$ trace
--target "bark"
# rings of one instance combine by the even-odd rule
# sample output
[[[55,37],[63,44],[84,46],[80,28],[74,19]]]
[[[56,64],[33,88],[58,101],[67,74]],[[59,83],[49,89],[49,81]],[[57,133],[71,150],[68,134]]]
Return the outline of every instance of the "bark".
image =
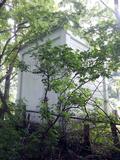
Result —
[[[120,147],[120,144],[117,130],[116,126],[112,121],[110,124],[112,135],[113,142],[116,147]]]
[[[9,91],[10,93],[10,89],[11,75],[13,70],[13,66],[11,65],[10,65],[8,70],[6,74],[7,74],[6,78],[5,79],[5,86],[4,93],[4,97],[6,101],[9,101],[9,93],[10,95]]]
[[[118,6],[118,0],[114,0],[114,4]]]
[[[84,124],[83,135],[83,139],[84,151],[90,154],[91,154],[91,150],[90,137],[90,128],[89,124]]]
[[[7,0],[2,0],[2,2],[0,2],[0,9],[4,6]]]
[[[0,99],[2,103],[2,105],[0,109],[0,118],[4,119],[4,114],[7,112],[9,112],[8,105],[1,90],[0,91]]]
[[[3,94],[1,90],[0,93],[0,97],[2,105],[1,104],[0,113],[0,118],[4,119],[5,112],[6,113],[10,113],[8,104],[7,104],[9,100],[10,85],[12,70],[13,72],[13,67],[14,66],[10,65],[6,74],[7,75],[5,79],[5,83],[4,92]]]
[[[90,146],[90,131],[89,124],[84,124],[84,129],[83,133],[84,131],[83,138],[84,142],[82,142],[86,145]]]

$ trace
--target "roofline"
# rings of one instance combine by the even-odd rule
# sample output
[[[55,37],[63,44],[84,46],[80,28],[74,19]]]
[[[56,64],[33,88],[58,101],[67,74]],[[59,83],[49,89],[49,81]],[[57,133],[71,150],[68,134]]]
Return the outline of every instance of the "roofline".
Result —
[[[78,36],[76,36],[69,30],[65,30],[64,27],[58,27],[54,29],[53,29],[50,31],[46,33],[43,33],[43,36],[42,34],[38,36],[40,37],[36,36],[38,37],[32,40],[33,41],[28,42],[21,47],[20,52],[31,44],[35,43],[39,41],[43,41],[45,37],[47,37],[49,35],[53,34],[53,33],[58,31],[61,30],[65,31],[68,35],[72,37],[73,39],[74,40],[78,42],[84,46],[85,47],[89,49],[89,45],[87,45],[87,42],[82,39]]]
[[[42,41],[45,37],[57,31],[58,30],[63,29],[64,31],[64,27],[57,27],[55,28],[54,28],[50,31],[46,33],[47,32],[45,32],[41,34],[38,35],[40,36],[38,36],[32,40],[27,42],[21,46],[21,47],[20,51],[29,46],[29,45],[34,43],[38,41],[38,40]]]

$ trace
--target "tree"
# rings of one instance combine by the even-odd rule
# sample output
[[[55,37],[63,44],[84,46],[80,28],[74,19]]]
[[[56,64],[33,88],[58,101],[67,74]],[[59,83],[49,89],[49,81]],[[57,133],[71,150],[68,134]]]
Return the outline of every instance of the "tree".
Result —
[[[88,89],[84,88],[84,86],[87,82],[96,80],[98,77],[102,76],[109,77],[113,71],[117,71],[120,67],[120,57],[119,53],[120,43],[120,32],[118,27],[116,24],[116,20],[113,11],[109,10],[109,8],[96,6],[90,10],[86,8],[83,1],[63,0],[61,5],[69,3],[70,8],[64,11],[57,10],[54,6],[54,2],[47,0],[30,0],[32,1],[23,0],[19,1],[15,0],[6,1],[2,0],[0,4],[1,19],[0,20],[0,67],[1,71],[0,76],[0,102],[1,106],[0,111],[0,118],[4,118],[7,112],[9,116],[9,120],[14,119],[14,124],[12,129],[21,133],[20,126],[16,125],[16,120],[11,108],[10,99],[11,79],[14,79],[17,70],[20,69],[23,71],[29,71],[25,63],[20,61],[18,54],[23,46],[28,46],[32,43],[37,41],[39,37],[44,37],[44,35],[49,33],[56,28],[65,26],[77,34],[86,39],[89,44],[89,50],[84,52],[74,51],[70,48],[66,46],[61,46],[53,47],[51,43],[49,42],[41,46],[36,47],[34,52],[28,53],[37,59],[37,68],[32,72],[35,74],[41,74],[43,77],[43,81],[45,88],[45,92],[43,100],[41,102],[41,106],[40,111],[42,118],[46,120],[46,124],[43,125],[44,130],[38,131],[30,135],[28,127],[21,136],[22,142],[18,140],[22,144],[23,154],[26,149],[28,153],[32,147],[38,151],[39,151],[40,144],[46,148],[46,140],[48,134],[49,143],[51,148],[55,146],[53,141],[57,142],[58,138],[58,130],[56,130],[55,125],[61,118],[64,125],[61,131],[66,132],[65,124],[71,119],[81,120],[84,124],[84,144],[89,146],[90,150],[90,128],[89,123],[97,125],[97,123],[102,123],[111,124],[112,135],[115,145],[119,139],[117,135],[118,131],[116,127],[116,123],[119,123],[119,120],[109,115],[102,109],[100,101],[93,98],[93,93]],[[53,91],[58,95],[58,102],[53,106],[49,106],[48,92]],[[90,112],[88,106],[89,102],[94,108],[95,112]],[[32,143],[27,146],[28,150],[24,147],[24,143],[29,144],[32,138]],[[79,112],[79,117],[76,117],[74,113],[75,111]],[[96,20],[93,24],[93,16]],[[84,117],[80,115],[84,112]],[[35,147],[31,146],[33,143]],[[7,125],[10,124],[6,121]],[[46,151],[42,150],[41,153]],[[108,133],[109,128],[107,128]],[[26,137],[28,138],[26,142]],[[38,155],[36,155],[37,159]]]
[[[0,65],[1,69],[0,78],[0,82],[1,88],[0,93],[1,101],[2,105],[0,114],[3,118],[5,112],[8,112],[9,108],[8,104],[9,100],[11,82],[12,76],[13,78],[15,74],[16,76],[16,69],[20,67],[24,68],[25,69],[22,64],[24,64],[23,63],[19,61],[18,54],[23,44],[24,44],[33,40],[36,35],[43,34],[47,31],[51,30],[49,23],[51,23],[51,27],[55,25],[57,22],[57,15],[55,20],[52,16],[56,14],[51,10],[54,10],[53,3],[54,2],[48,3],[48,1],[34,1],[28,2],[24,0],[22,1],[16,1],[12,0],[14,1],[2,1],[1,4],[1,11],[0,9],[1,14],[0,37],[1,48],[0,49],[1,54],[0,55]]]
[[[2,1],[1,4],[0,10],[2,17],[1,15],[0,35],[1,45],[0,64],[1,68],[0,81],[1,87],[2,87],[0,91],[2,107],[1,108],[1,116],[4,117],[4,112],[8,112],[7,111],[9,107],[7,103],[9,102],[10,92],[11,80],[14,75],[16,75],[16,68],[22,68],[27,69],[25,65],[23,66],[24,63],[19,61],[18,54],[20,50],[24,44],[26,45],[31,43],[40,36],[41,38],[55,28],[57,28],[59,23],[59,27],[65,25],[71,18],[74,19],[76,15],[76,13],[82,13],[81,9],[76,11],[78,12],[71,11],[70,13],[64,12],[57,10],[54,4],[54,1],[45,0],[37,1],[39,0],[26,1],[28,0],[17,1],[13,0],[11,1]],[[4,104],[6,103],[6,107],[4,107],[5,105]],[[3,105],[3,101],[4,99],[4,103]],[[2,109],[5,108],[7,109]]]
[[[85,89],[84,86],[88,81],[93,81],[102,76],[109,78],[112,72],[118,70],[120,66],[119,59],[120,59],[119,52],[119,34],[120,32],[117,27],[115,19],[109,20],[107,16],[105,23],[103,19],[97,22],[96,25],[91,25],[83,30],[83,35],[89,42],[90,46],[88,51],[82,52],[75,52],[65,46],[56,47],[52,47],[49,42],[45,45],[35,48],[37,52],[33,53],[33,54],[37,61],[37,69],[32,72],[41,74],[43,77],[43,82],[45,86],[45,94],[44,98],[42,102],[43,107],[41,109],[42,116],[47,120],[48,127],[45,132],[45,136],[49,131],[61,117],[67,118],[72,116],[72,110],[76,110],[82,112],[86,115],[84,119],[85,120],[88,118],[90,120],[92,116],[89,111],[87,104],[89,103],[98,109],[98,120],[100,115],[100,110],[104,115],[103,122],[106,118],[110,124],[114,124],[116,120],[112,119],[103,109],[100,105],[93,97],[94,93],[90,93],[90,91]],[[52,90],[58,94],[58,103],[54,105],[54,107],[49,106],[49,100],[47,94]],[[103,16],[109,13],[104,12]],[[112,132],[113,130],[113,126],[111,126]],[[97,14],[96,17],[100,17]],[[73,30],[75,27],[73,25]],[[56,115],[56,118],[53,117]],[[118,138],[116,134],[116,138]]]

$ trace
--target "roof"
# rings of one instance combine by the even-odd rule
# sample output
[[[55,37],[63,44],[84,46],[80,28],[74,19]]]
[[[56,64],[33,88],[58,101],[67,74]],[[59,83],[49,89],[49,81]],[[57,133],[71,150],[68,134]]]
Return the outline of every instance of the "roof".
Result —
[[[70,46],[71,48],[81,50],[81,51],[86,50],[90,47],[87,46],[89,46],[87,42],[79,37],[79,36],[74,35],[71,31],[63,29],[64,28],[56,28],[55,30],[48,33],[44,34],[44,36],[38,35],[40,36],[34,39],[35,40],[30,41],[24,45],[22,46],[20,51],[21,53],[25,52],[24,49],[26,50],[27,49],[31,46],[31,47],[35,45],[35,44],[39,45],[43,44],[47,41],[50,40],[52,41],[54,45],[62,45],[67,44],[69,48]]]

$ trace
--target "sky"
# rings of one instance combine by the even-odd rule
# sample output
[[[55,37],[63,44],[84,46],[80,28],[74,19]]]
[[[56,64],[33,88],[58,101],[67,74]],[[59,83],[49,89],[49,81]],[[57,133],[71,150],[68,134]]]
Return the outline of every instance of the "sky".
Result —
[[[110,8],[114,9],[114,0],[87,0],[87,3],[86,3],[88,6],[93,7],[96,3],[101,3],[102,4],[101,1],[103,1],[105,4],[107,4]],[[62,0],[54,0],[57,3],[61,2]],[[120,1],[120,0],[119,0]],[[120,2],[119,3],[120,3]],[[87,3],[88,3],[88,4]],[[120,4],[119,4],[120,5]]]

